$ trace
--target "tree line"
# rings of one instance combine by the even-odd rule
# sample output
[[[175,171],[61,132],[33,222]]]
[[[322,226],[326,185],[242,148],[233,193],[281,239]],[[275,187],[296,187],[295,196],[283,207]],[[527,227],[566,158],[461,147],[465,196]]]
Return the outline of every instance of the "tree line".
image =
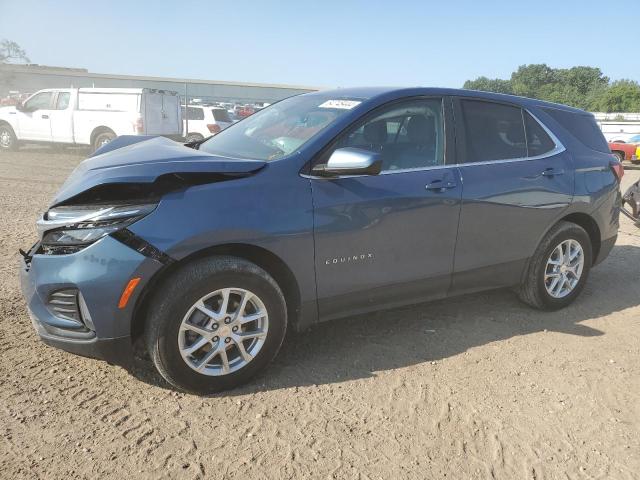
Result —
[[[564,104],[590,111],[609,112],[640,112],[640,84],[636,81],[624,79],[611,82],[609,77],[605,76],[599,68],[583,66],[578,66],[566,69],[549,67],[545,64],[521,65],[516,71],[512,73],[510,79],[493,79],[482,76],[464,83],[464,88],[493,92],[511,94]]]

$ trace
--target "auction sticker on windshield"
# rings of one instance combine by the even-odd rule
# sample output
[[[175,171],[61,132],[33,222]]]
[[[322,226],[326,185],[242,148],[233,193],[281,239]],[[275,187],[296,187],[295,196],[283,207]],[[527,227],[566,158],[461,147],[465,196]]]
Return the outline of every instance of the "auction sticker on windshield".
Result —
[[[319,105],[319,108],[345,109],[349,110],[355,107],[361,103],[361,101],[349,100],[329,100]]]

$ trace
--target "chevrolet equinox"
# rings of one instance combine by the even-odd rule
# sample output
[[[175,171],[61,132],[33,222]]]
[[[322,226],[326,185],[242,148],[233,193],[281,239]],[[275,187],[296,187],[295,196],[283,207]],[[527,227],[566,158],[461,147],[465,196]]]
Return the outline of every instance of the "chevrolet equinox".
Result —
[[[612,155],[592,115],[577,109],[526,98],[463,90],[419,88],[359,88],[311,93],[284,99],[207,139],[183,145],[161,137],[123,136],[100,148],[74,170],[37,224],[40,241],[24,253],[21,267],[22,287],[35,328],[44,343],[75,353],[126,366],[131,360],[132,342],[141,336],[158,371],[173,387],[204,395],[244,383],[275,358],[288,328],[298,331],[322,321],[482,290],[512,286],[525,304],[549,311],[568,306],[581,293],[591,269],[609,254],[617,238],[622,168]]]

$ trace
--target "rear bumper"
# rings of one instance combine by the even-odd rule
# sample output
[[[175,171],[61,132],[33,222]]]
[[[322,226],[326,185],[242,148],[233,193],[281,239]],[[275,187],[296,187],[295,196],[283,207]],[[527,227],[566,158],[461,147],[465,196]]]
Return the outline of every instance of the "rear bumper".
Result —
[[[608,239],[602,241],[598,255],[598,256],[595,260],[594,265],[600,264],[603,260],[607,258],[613,248],[615,244],[617,239],[617,235],[616,235]]]

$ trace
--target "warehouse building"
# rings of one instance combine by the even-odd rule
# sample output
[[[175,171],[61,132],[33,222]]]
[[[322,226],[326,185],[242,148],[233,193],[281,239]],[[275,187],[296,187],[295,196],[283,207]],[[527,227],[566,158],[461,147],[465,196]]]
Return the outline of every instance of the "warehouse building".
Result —
[[[208,101],[239,103],[270,103],[294,95],[319,90],[314,87],[236,82],[174,78],[90,73],[87,69],[56,67],[33,65],[0,64],[0,98],[10,95],[30,93],[46,88],[109,87],[138,88],[147,88],[176,91],[182,96],[187,96],[190,100],[197,99]]]

